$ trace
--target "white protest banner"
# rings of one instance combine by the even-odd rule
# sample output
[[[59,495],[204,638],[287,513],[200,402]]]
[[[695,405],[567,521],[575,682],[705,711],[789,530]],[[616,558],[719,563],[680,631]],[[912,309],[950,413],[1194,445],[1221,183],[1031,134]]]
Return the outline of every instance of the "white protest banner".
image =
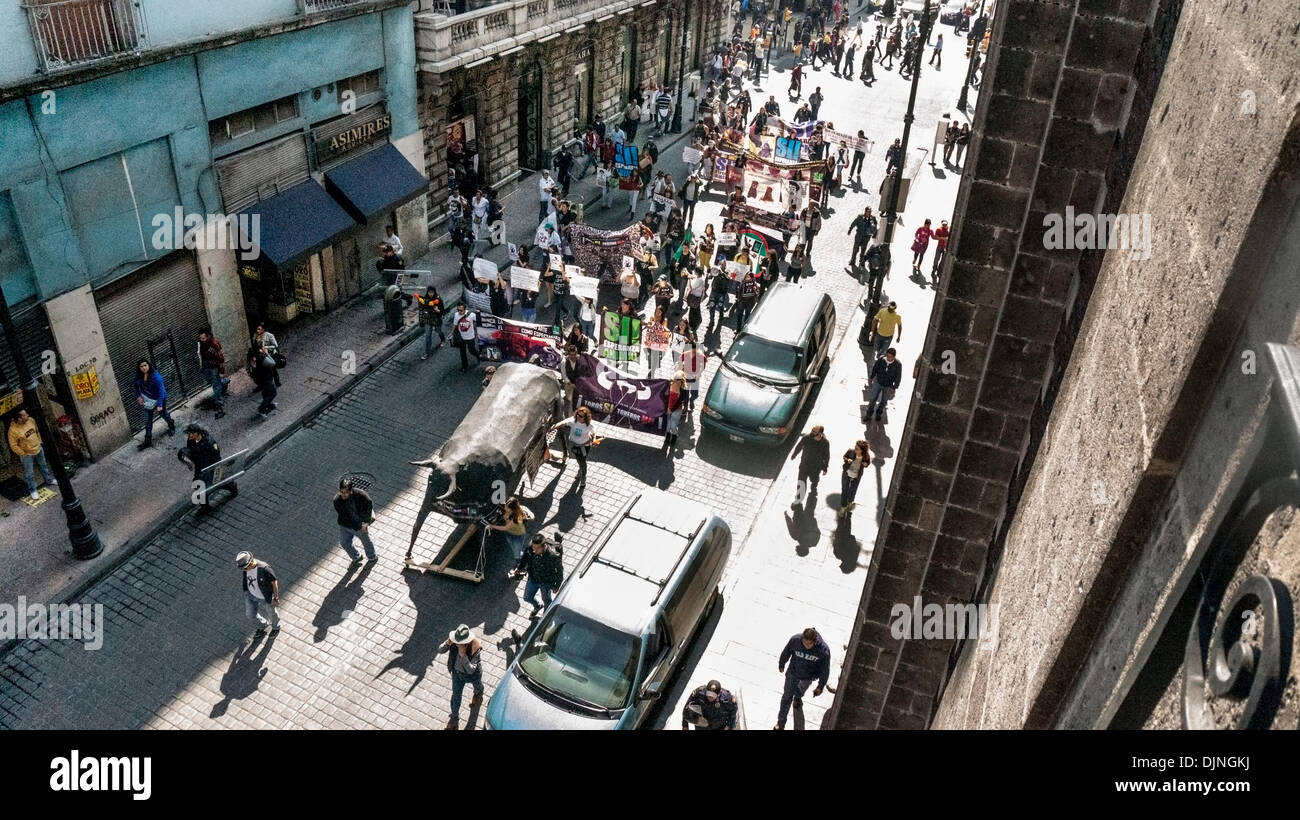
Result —
[[[745,274],[751,272],[751,268],[746,264],[734,261],[728,261],[725,268],[733,279],[743,278]]]
[[[574,277],[583,275],[581,266],[575,265],[565,264],[563,270],[564,274],[569,277]]]
[[[514,243],[510,242],[507,243],[508,257],[512,262],[518,262],[518,246]]]
[[[624,255],[622,258],[622,270],[623,274],[631,273],[635,272],[635,261],[632,256]]]
[[[561,254],[553,253],[549,253],[549,268],[554,271],[558,272],[562,272],[564,268],[563,258]]]
[[[572,295],[579,299],[590,299],[594,301],[598,298],[599,278],[580,275],[571,277],[569,284]]]
[[[480,281],[489,282],[495,282],[499,277],[499,272],[497,266],[489,260],[481,257],[476,257],[473,262],[473,268],[475,279]]]
[[[673,198],[662,194],[654,194],[652,197],[653,201],[662,205],[671,207],[674,203]]]
[[[539,290],[539,272],[531,269],[512,265],[510,268],[510,284],[512,288],[526,290],[536,292]]]
[[[703,155],[698,149],[690,146],[683,147],[682,158],[685,165],[692,166],[699,164]]]
[[[733,232],[721,232],[718,236],[718,245],[721,247],[731,247],[736,245],[736,234]]]

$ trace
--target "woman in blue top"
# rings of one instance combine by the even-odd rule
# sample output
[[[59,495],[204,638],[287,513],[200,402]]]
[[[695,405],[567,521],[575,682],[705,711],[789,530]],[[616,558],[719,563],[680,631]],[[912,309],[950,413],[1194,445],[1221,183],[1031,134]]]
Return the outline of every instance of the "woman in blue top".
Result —
[[[152,446],[152,435],[155,413],[159,414],[168,424],[167,436],[175,433],[175,422],[166,409],[167,393],[161,376],[145,358],[138,361],[134,384],[134,392],[139,406],[143,407],[146,415],[145,436],[143,443],[137,446],[140,451]]]

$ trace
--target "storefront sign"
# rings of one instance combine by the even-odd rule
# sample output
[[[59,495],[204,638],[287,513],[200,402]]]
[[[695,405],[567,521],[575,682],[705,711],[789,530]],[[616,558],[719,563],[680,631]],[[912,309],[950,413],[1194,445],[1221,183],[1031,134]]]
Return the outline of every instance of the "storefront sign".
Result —
[[[316,128],[313,134],[318,161],[327,161],[362,146],[387,138],[392,128],[391,116],[385,112],[379,112],[372,117],[339,133],[328,140],[321,139]]]
[[[10,394],[0,397],[0,415],[6,414],[20,406],[23,402],[23,394],[21,389]]]
[[[445,133],[445,141],[448,152],[457,154],[466,152],[469,146],[475,142],[476,136],[475,122],[473,116],[468,116],[448,124]]]

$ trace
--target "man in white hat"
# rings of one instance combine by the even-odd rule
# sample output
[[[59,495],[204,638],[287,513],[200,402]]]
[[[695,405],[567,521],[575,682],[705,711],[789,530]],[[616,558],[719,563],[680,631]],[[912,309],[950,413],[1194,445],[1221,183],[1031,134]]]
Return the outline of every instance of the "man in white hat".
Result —
[[[484,690],[482,680],[481,657],[482,645],[468,625],[462,624],[449,633],[449,637],[439,649],[440,653],[448,653],[448,668],[452,678],[452,692],[450,706],[450,718],[445,729],[450,730],[458,730],[459,714],[463,689],[466,684],[473,684],[474,694],[470,704],[472,710],[482,704]]]
[[[241,585],[245,595],[247,617],[257,623],[258,627],[255,634],[259,636],[267,633],[269,625],[271,636],[277,635],[280,631],[279,616],[276,608],[279,602],[278,580],[270,566],[254,558],[251,553],[244,551],[237,554],[235,562],[242,573]],[[270,621],[261,614],[262,608],[269,610]]]

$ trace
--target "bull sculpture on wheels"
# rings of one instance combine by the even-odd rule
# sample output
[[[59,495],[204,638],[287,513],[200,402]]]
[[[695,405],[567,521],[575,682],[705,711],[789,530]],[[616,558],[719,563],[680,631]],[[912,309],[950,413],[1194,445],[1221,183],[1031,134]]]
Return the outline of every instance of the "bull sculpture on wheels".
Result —
[[[498,367],[492,379],[459,426],[433,457],[410,464],[431,469],[422,505],[414,524],[405,562],[405,568],[451,575],[481,583],[488,529],[484,524],[519,487],[526,477],[531,483],[544,459],[549,428],[557,421],[563,405],[557,373],[527,363],[507,363]],[[430,512],[440,513],[469,527],[442,561],[436,564],[412,562],[415,544]],[[478,559],[473,572],[449,567],[456,554],[477,534],[481,534]]]

